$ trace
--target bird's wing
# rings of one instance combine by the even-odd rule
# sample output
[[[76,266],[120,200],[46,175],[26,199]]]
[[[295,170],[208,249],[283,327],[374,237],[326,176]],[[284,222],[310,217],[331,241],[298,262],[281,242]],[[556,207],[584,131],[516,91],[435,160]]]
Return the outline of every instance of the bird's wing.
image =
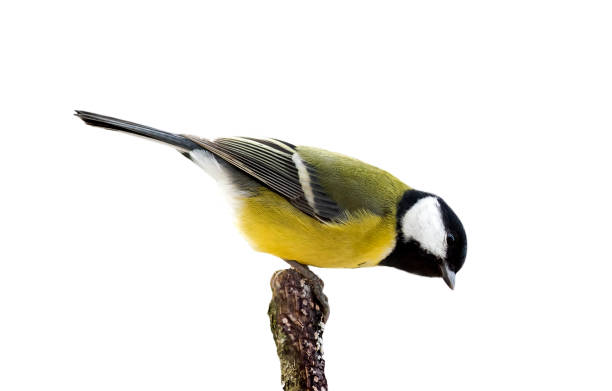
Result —
[[[318,173],[310,164],[301,159],[296,147],[289,143],[274,139],[257,139],[244,137],[222,138],[213,141],[193,136],[186,137],[243,172],[256,179],[270,189],[284,197],[293,205],[301,211],[321,221],[337,221],[341,219],[345,212],[321,185]]]
[[[98,126],[129,133],[163,142],[186,154],[195,149],[204,148],[285,198],[301,211],[321,221],[343,222],[349,214],[360,212],[379,215],[387,215],[394,212],[394,207],[407,187],[387,172],[349,157],[319,149],[307,147],[297,147],[289,143],[274,139],[257,139],[242,137],[217,139],[213,141],[192,136],[173,134],[135,123],[84,111],[77,111],[76,115],[92,126]]]

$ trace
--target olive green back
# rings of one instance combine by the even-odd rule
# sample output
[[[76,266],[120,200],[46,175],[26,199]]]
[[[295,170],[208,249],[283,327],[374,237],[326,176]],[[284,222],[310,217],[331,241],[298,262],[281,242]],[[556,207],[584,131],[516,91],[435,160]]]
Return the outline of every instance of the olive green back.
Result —
[[[367,211],[380,215],[394,214],[396,206],[404,192],[411,188],[386,171],[347,156],[312,147],[298,146],[297,151],[302,159],[316,170],[318,179],[323,188],[337,203],[340,207],[350,212]]]

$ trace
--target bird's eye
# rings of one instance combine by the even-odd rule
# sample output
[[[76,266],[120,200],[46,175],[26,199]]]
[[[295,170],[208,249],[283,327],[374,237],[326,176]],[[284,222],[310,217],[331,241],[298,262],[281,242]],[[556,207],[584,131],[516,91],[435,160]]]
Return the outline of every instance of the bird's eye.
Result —
[[[447,235],[447,243],[450,244],[455,242],[455,238],[453,234],[449,233]]]

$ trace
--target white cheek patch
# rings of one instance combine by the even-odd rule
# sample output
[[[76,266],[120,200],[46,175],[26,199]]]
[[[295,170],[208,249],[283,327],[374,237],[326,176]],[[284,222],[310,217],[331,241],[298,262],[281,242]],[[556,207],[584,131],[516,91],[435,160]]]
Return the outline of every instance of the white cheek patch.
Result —
[[[416,202],[405,214],[402,218],[401,223],[402,233],[405,241],[414,240],[426,251],[442,259],[446,258],[447,249],[446,232],[442,218],[439,201],[434,197],[425,197]]]

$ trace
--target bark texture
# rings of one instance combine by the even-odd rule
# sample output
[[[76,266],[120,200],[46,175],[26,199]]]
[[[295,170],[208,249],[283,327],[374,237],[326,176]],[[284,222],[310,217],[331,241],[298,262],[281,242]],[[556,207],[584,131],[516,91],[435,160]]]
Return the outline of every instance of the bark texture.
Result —
[[[322,337],[325,323],[323,309],[314,292],[316,288],[311,280],[305,278],[298,272],[292,269],[276,271],[271,280],[272,298],[268,313],[270,320],[272,333],[275,341],[281,366],[281,379],[285,391],[327,391],[328,387],[324,372],[325,361],[323,360]]]

